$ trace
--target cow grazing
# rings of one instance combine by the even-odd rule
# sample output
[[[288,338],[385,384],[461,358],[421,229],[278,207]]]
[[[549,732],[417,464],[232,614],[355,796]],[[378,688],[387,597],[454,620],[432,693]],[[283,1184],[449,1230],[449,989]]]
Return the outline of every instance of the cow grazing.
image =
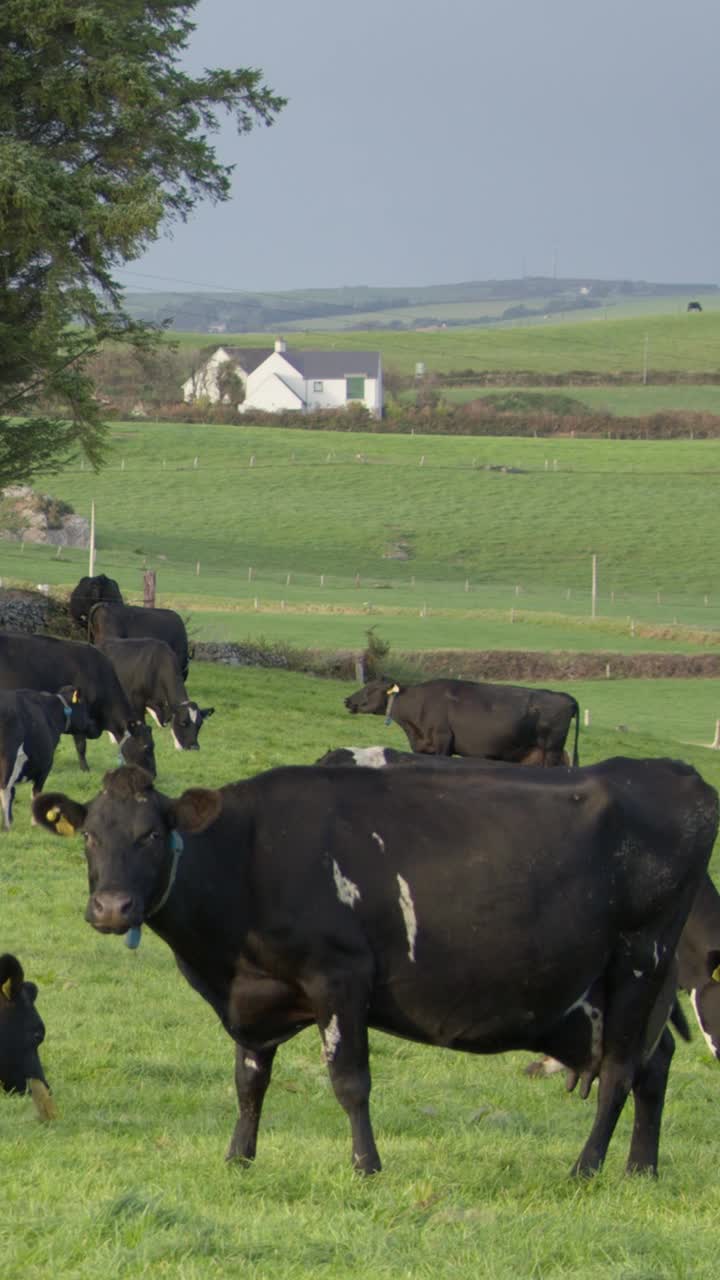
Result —
[[[34,983],[25,981],[22,966],[14,955],[5,954],[0,957],[0,1086],[7,1093],[24,1093],[30,1091],[40,1118],[47,1120],[54,1118],[55,1111],[37,1049],[45,1038],[45,1027],[35,1005],[38,990]]]
[[[353,1165],[364,1174],[380,1169],[369,1113],[368,1026],[408,1039],[480,1054],[522,1048],[549,1053],[568,1063],[587,1090],[598,1075],[597,1116],[573,1171],[588,1175],[600,1167],[628,1093],[634,1094],[635,1121],[627,1169],[655,1171],[665,1086],[675,1042],[665,1024],[675,996],[674,950],[710,855],[718,824],[718,794],[689,766],[674,761],[616,759],[579,771],[506,768],[488,771],[487,786],[475,787],[463,770],[280,768],[216,790],[190,789],[176,799],[161,795],[142,771],[126,767],[105,775],[103,791],[87,805],[47,792],[33,801],[34,817],[57,834],[83,833],[88,869],[87,921],[100,932],[121,935],[146,923],[173,949],[182,974],[213,1008],[237,1045],[236,1082],[240,1113],[227,1157],[246,1161],[254,1157],[261,1110],[277,1047],[312,1023],[319,1027],[332,1086],[351,1123]]]
[[[148,638],[106,640],[100,648],[110,659],[129,701],[134,718],[142,721],[148,710],[161,728],[170,723],[175,747],[180,750],[199,749],[198,735],[205,720],[214,714],[214,707],[202,708],[188,697],[175,653],[164,641]]]
[[[95,576],[82,578],[72,592],[69,601],[69,612],[74,621],[80,626],[86,629],[90,610],[93,605],[101,601],[122,605],[124,601],[117,582],[103,574]]]
[[[66,685],[82,689],[90,722],[95,727],[86,736],[95,739],[106,729],[119,744],[122,760],[145,768],[154,776],[156,771],[152,733],[148,726],[133,719],[129,703],[109,659],[96,648],[86,643],[46,636],[0,633],[0,690],[13,691],[25,689],[56,693]],[[81,768],[87,770],[85,737],[76,732],[73,736]]]
[[[103,646],[110,639],[134,639],[151,638],[164,640],[177,656],[182,679],[187,681],[189,665],[189,646],[185,625],[179,614],[169,609],[101,603],[91,607],[88,623],[88,636],[92,644]]]
[[[384,715],[387,723],[394,721],[404,730],[413,752],[431,755],[485,757],[513,763],[552,766],[569,763],[564,749],[571,722],[575,718],[575,738],[572,764],[578,765],[579,708],[575,699],[567,693],[460,680],[438,679],[415,685],[400,686],[393,678],[383,677],[371,681],[344,700],[350,713]]]
[[[67,686],[55,695],[32,690],[0,691],[0,803],[5,828],[10,829],[12,822],[12,809],[17,783],[31,781],[33,797],[40,792],[51,770],[56,747],[62,733],[87,735],[95,732],[95,727],[89,718],[85,701],[80,691]]]

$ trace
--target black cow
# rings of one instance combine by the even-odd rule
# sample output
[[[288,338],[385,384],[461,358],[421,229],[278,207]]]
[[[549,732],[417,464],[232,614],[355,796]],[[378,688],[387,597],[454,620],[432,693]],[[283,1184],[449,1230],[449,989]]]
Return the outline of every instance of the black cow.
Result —
[[[103,601],[123,605],[124,601],[118,583],[104,574],[82,578],[72,592],[69,601],[69,612],[74,621],[79,625],[86,629],[90,610],[94,604]]]
[[[90,722],[96,727],[85,736],[95,738],[106,729],[119,744],[123,760],[147,769],[154,776],[156,771],[152,733],[148,726],[133,719],[129,703],[109,659],[96,648],[86,643],[47,636],[5,633],[0,635],[0,690],[32,689],[43,692],[56,693],[67,685],[82,689]],[[82,770],[88,770],[85,737],[76,732],[73,737]]]
[[[0,691],[0,800],[5,828],[10,829],[12,822],[12,809],[16,785],[25,780],[33,783],[33,797],[40,792],[51,770],[56,747],[62,733],[87,735],[95,733],[95,726],[89,718],[85,701],[79,690],[68,686],[55,694],[26,690]]]
[[[41,1119],[54,1119],[55,1111],[37,1049],[45,1038],[45,1027],[35,1006],[37,988],[34,983],[25,981],[22,966],[14,955],[6,954],[0,956],[0,1086],[7,1093],[24,1093],[29,1089]]]
[[[687,308],[687,312],[702,312],[702,306],[699,301],[693,300],[688,303]]]
[[[91,643],[102,646],[111,639],[154,638],[166,642],[177,656],[182,679],[187,681],[189,665],[189,646],[185,625],[179,614],[169,609],[101,603],[91,607],[88,624],[88,635]]]
[[[138,720],[144,719],[147,709],[161,728],[170,723],[174,744],[179,750],[199,749],[198,735],[204,721],[215,713],[213,707],[201,709],[196,702],[188,698],[176,655],[164,641],[148,638],[106,640],[100,648],[110,659],[130,703],[133,715]]]
[[[320,1029],[332,1086],[351,1123],[353,1164],[365,1174],[381,1168],[369,1116],[368,1026],[426,1043],[482,1054],[521,1048],[545,1051],[570,1064],[586,1091],[599,1075],[597,1116],[574,1171],[589,1175],[601,1165],[628,1092],[634,1093],[635,1119],[628,1170],[655,1170],[664,1093],[674,1042],[666,1023],[675,996],[675,948],[712,848],[718,825],[718,796],[691,767],[674,761],[616,759],[579,771],[506,768],[488,771],[488,785],[477,789],[462,770],[282,768],[216,790],[192,789],[175,799],[159,794],[143,771],[126,767],[106,775],[102,792],[87,805],[47,792],[32,802],[35,818],[59,834],[83,832],[90,890],[85,917],[99,932],[122,934],[146,922],[170,945],[185,978],[209,1002],[237,1044],[236,1083],[241,1111],[227,1156],[245,1161],[254,1157],[261,1109],[277,1047],[312,1023]]]
[[[571,722],[575,718],[575,739],[572,764],[578,764],[579,707],[575,699],[567,693],[460,680],[438,679],[415,685],[400,686],[393,678],[383,677],[371,681],[345,700],[345,706],[353,713],[384,715],[388,724],[392,719],[403,729],[414,752],[432,755],[485,757],[515,763],[551,766],[569,763],[564,748]]]

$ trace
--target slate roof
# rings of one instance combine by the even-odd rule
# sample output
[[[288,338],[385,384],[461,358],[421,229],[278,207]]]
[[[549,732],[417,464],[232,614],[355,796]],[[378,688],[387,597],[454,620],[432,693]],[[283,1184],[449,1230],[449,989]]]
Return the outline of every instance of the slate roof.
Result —
[[[222,344],[221,349],[227,352],[233,361],[240,366],[245,373],[249,374],[269,357],[273,352],[274,348],[244,348]]]
[[[306,379],[330,379],[361,375],[372,378],[378,378],[380,373],[380,352],[345,351],[293,350],[288,349],[283,354],[285,359]]]

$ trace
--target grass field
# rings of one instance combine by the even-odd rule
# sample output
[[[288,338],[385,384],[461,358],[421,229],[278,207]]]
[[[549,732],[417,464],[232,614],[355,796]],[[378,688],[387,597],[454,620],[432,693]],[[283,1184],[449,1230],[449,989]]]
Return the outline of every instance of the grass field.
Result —
[[[39,1006],[49,1028],[44,1058],[61,1116],[52,1127],[36,1124],[29,1100],[0,1097],[4,1203],[0,1234],[3,1280],[167,1277],[188,1280],[237,1276],[299,1280],[314,1277],[484,1277],[488,1280],[681,1280],[713,1280],[717,1273],[717,1147],[713,1123],[720,1072],[698,1035],[677,1051],[670,1077],[658,1182],[625,1179],[622,1170],[629,1140],[630,1108],[622,1119],[604,1171],[591,1185],[573,1185],[567,1173],[589,1130],[593,1106],[565,1093],[559,1080],[531,1084],[522,1074],[525,1054],[483,1059],[428,1049],[378,1034],[372,1035],[373,1117],[385,1171],[365,1184],[350,1172],[348,1124],[330,1092],[315,1033],[308,1031],[280,1051],[264,1117],[257,1163],[248,1171],[227,1168],[222,1159],[235,1116],[231,1043],[207,1007],[179,976],[168,949],[146,928],[138,953],[93,932],[82,919],[87,890],[81,841],[55,839],[29,826],[29,788],[22,787],[12,834],[2,835],[3,947],[17,951],[40,988]],[[405,743],[399,731],[374,717],[349,717],[341,704],[351,685],[293,674],[192,664],[189,685],[193,697],[218,709],[203,730],[201,753],[179,753],[158,733],[159,787],[173,796],[189,785],[215,785],[279,763],[311,761],[333,744]],[[692,744],[709,739],[715,688],[703,681],[607,682],[567,686],[591,711],[591,727],[581,731],[581,757],[586,763],[616,753],[678,755],[693,762],[714,785],[720,785],[720,754]],[[48,785],[82,799],[96,793],[102,769],[115,765],[115,750],[101,741],[90,745],[91,777],[80,775],[70,745],[64,741]]]
[[[397,436],[294,431],[284,429],[114,424],[110,465],[99,476],[75,469],[39,483],[87,515],[93,497],[98,507],[98,571],[108,572],[131,597],[141,591],[143,565],[157,568],[159,600],[193,613],[193,624],[206,639],[265,631],[306,645],[358,647],[367,626],[380,621],[394,645],[408,648],[569,647],[689,647],[706,644],[720,623],[720,550],[713,536],[720,441],[645,442]],[[85,570],[86,554],[6,543],[2,548],[2,577],[72,587]],[[599,556],[599,621],[588,629],[592,554]],[[674,626],[699,628],[703,634],[677,634]],[[638,630],[640,623],[657,629],[655,635]],[[486,468],[515,467],[516,474]]]
[[[430,332],[357,331],[332,333],[331,340],[323,341],[317,332],[292,333],[292,346],[303,349],[322,346],[346,350],[380,350],[386,367],[413,374],[417,360],[425,362],[428,372],[448,372],[452,370],[530,370],[545,374],[578,370],[640,374],[644,364],[646,337],[648,370],[717,372],[720,365],[718,354],[720,335],[720,308],[697,315],[653,314],[616,318],[612,311],[583,314],[583,320],[566,323],[545,322],[498,329],[473,329],[455,328]],[[172,341],[194,348],[206,345],[213,350],[217,345],[271,346],[268,334],[223,334],[220,338],[192,333],[172,333]]]
[[[676,410],[704,413],[720,414],[720,386],[682,384],[666,386],[648,386],[604,386],[594,387],[572,386],[563,389],[563,393],[587,406],[593,411],[622,416],[635,417]],[[462,404],[483,397],[507,395],[507,388],[490,388],[474,385],[441,388],[442,399],[451,403]],[[537,387],[522,389],[540,395],[557,395],[557,388]],[[415,392],[408,392],[408,399],[414,399]]]

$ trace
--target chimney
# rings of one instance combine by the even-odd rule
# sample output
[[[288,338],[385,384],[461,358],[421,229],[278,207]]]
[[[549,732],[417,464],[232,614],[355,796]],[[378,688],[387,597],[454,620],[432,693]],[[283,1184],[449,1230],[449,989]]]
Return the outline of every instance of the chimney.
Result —
[[[285,339],[280,337],[275,339],[274,348],[275,352],[280,353],[285,353],[287,349]]]

